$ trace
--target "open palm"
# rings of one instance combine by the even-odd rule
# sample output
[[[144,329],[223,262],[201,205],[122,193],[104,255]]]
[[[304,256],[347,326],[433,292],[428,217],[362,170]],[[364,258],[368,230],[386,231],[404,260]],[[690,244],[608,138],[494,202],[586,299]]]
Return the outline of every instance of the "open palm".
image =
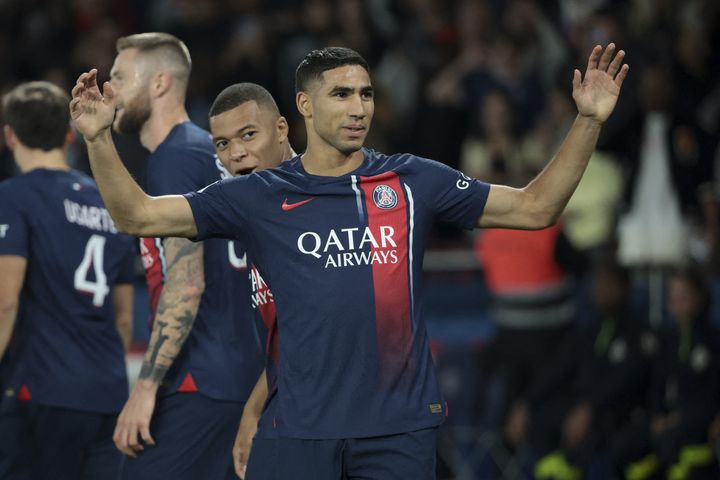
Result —
[[[583,78],[579,70],[575,70],[573,80],[573,96],[579,113],[584,116],[592,118],[600,122],[604,122],[612,112],[618,99],[622,84],[630,67],[622,62],[626,53],[621,50],[613,57],[615,50],[615,45],[611,43],[604,49],[598,45],[592,51],[588,61],[588,65]]]
[[[92,140],[112,125],[115,114],[116,104],[116,97],[108,81],[103,84],[103,92],[101,92],[97,83],[97,70],[93,69],[88,72],[81,74],[72,90],[72,99],[70,104],[71,116],[77,128],[86,140]]]

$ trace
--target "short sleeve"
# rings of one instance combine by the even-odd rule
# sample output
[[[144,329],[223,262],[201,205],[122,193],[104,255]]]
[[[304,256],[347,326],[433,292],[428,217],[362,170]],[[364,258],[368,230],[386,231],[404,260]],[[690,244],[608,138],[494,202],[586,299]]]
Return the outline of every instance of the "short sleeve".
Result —
[[[186,193],[185,197],[189,203],[195,220],[198,233],[196,240],[203,240],[209,238],[243,239],[243,234],[247,226],[247,216],[250,206],[250,200],[253,196],[251,185],[247,177],[237,177],[216,182],[196,192]]]
[[[425,159],[417,158],[421,188],[417,189],[424,201],[440,220],[458,225],[466,229],[471,229],[475,226],[483,211],[487,200],[490,188],[489,184],[469,177],[461,172],[436,161]]]
[[[201,151],[164,146],[162,150],[158,149],[148,160],[144,184],[146,192],[153,196],[180,194],[201,189],[213,181],[219,179],[219,174],[214,178],[209,176],[210,169],[215,167],[210,156]]]
[[[19,207],[20,203],[13,197],[14,193],[8,188],[0,188],[0,255],[15,255],[27,258],[29,253],[30,227],[27,217]]]

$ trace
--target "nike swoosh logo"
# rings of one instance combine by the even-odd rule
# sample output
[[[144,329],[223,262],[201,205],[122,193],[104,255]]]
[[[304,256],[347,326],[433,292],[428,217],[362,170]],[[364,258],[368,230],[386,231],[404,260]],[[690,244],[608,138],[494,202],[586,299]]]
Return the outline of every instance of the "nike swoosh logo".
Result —
[[[308,199],[294,203],[290,204],[287,202],[287,198],[286,198],[281,206],[282,210],[285,211],[289,211],[293,209],[303,205],[315,199],[315,197],[313,197]]]

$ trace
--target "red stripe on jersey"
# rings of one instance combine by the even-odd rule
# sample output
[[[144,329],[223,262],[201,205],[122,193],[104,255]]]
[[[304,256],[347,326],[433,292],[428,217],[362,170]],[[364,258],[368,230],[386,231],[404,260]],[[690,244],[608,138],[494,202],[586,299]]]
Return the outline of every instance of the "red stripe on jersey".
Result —
[[[251,281],[252,297],[251,302],[259,311],[261,317],[268,331],[266,348],[267,354],[273,361],[277,363],[279,356],[279,351],[276,310],[274,299],[271,291],[265,282],[254,264],[251,265]]]
[[[164,260],[160,251],[157,246],[155,238],[141,238],[140,243],[141,255],[143,266],[145,270],[146,280],[149,295],[151,312],[150,327],[153,321],[164,283],[164,279],[163,264]]]
[[[32,397],[28,388],[27,385],[22,385],[18,393],[17,400],[23,402],[28,402],[32,400]]]
[[[409,285],[408,250],[408,221],[406,201],[399,178],[394,172],[386,172],[372,177],[360,177],[360,185],[364,193],[369,228],[376,240],[377,246],[372,245],[371,254],[374,260],[377,253],[380,261],[372,261],[374,295],[375,299],[377,339],[381,378],[384,383],[400,381],[399,375],[407,371],[412,341],[412,332]]]
[[[198,389],[192,376],[190,372],[188,372],[185,377],[183,381],[177,390],[178,392],[187,393],[191,393],[198,392]]]

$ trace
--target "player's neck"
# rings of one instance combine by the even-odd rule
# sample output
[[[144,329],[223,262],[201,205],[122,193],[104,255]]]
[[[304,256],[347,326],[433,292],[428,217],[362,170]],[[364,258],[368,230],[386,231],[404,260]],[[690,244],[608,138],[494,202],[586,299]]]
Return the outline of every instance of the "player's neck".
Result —
[[[362,164],[364,157],[363,150],[355,151],[348,155],[341,152],[329,144],[314,145],[309,142],[306,152],[302,155],[301,160],[304,170],[310,174],[320,176],[342,176],[355,170]]]
[[[22,173],[26,173],[32,170],[39,169],[62,170],[69,170],[70,168],[66,161],[64,149],[56,149],[48,151],[44,151],[41,149],[30,149],[22,147],[14,150],[14,156],[19,169]]]
[[[189,121],[189,116],[183,106],[177,106],[174,108],[166,109],[154,108],[152,113],[141,129],[140,134],[140,140],[142,145],[151,152],[154,152],[157,148],[165,139],[176,125]]]

